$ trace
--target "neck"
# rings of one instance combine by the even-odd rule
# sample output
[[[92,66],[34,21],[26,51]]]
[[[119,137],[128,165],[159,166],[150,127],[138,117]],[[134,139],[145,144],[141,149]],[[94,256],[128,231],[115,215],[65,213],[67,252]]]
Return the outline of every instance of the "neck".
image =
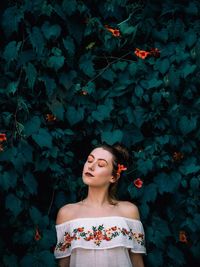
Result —
[[[106,206],[110,205],[109,200],[109,198],[108,191],[104,189],[94,188],[89,187],[88,189],[88,193],[87,197],[83,200],[83,204],[84,203],[90,207],[97,208],[102,208]]]

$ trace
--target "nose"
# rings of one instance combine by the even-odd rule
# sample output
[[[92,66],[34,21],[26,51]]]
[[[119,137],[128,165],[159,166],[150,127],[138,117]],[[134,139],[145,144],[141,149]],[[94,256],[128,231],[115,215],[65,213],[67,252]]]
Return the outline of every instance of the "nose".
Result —
[[[88,167],[88,169],[94,171],[95,167],[95,163],[91,163]]]

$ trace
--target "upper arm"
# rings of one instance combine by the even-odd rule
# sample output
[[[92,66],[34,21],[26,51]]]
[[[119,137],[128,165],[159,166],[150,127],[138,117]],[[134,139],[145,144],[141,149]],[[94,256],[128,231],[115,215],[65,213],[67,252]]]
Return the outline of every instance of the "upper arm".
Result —
[[[132,265],[135,267],[144,267],[144,263],[142,254],[130,252],[129,253]]]
[[[72,217],[72,205],[74,204],[68,204],[64,206],[59,209],[58,214],[57,212],[56,224],[60,224],[64,222],[69,221]]]
[[[59,267],[69,267],[70,265],[70,256],[67,256],[69,257],[59,259],[58,264]]]

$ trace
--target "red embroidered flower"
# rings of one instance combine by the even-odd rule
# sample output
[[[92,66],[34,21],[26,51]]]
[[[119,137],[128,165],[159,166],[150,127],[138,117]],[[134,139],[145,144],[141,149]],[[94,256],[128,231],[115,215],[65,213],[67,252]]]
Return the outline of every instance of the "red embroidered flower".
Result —
[[[84,231],[84,227],[83,227],[76,229],[80,232],[83,232]]]
[[[0,144],[0,152],[3,152],[4,150],[3,146],[4,145]]]
[[[143,184],[143,182],[140,178],[136,178],[138,179],[134,180],[134,184],[137,188],[141,188]]]
[[[0,133],[0,142],[6,141],[7,139],[6,134],[2,133]]]
[[[107,25],[105,25],[105,28],[112,33],[113,36],[118,37],[120,36],[120,31],[118,29],[114,29],[110,27]]]
[[[180,231],[179,234],[179,241],[183,243],[188,243],[187,238],[185,231]]]
[[[151,54],[149,53],[151,52],[144,51],[146,50],[141,50],[137,48],[136,48],[135,52],[134,50],[135,55],[139,57],[140,58],[144,59]]]

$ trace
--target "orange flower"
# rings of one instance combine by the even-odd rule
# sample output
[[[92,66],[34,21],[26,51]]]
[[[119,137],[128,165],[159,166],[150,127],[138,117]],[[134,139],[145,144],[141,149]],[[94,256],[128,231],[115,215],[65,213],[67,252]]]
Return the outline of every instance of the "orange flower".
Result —
[[[150,56],[150,52],[144,51],[146,50],[141,50],[137,48],[136,48],[135,52],[134,50],[135,55],[139,57],[140,58],[145,59],[149,54]]]
[[[118,174],[122,173],[120,172],[128,169],[126,167],[125,168],[123,164],[121,165],[122,164],[118,164],[118,168],[117,173]]]
[[[137,188],[141,188],[143,184],[143,182],[140,178],[136,178],[138,179],[134,180],[134,184]]]
[[[179,161],[183,159],[184,158],[184,154],[180,152],[174,152],[173,157],[174,162],[175,161]]]
[[[179,241],[183,243],[188,243],[187,238],[185,231],[180,231],[179,234]]]
[[[55,121],[56,119],[56,117],[52,114],[47,114],[46,116],[46,120],[49,122]]]
[[[2,133],[0,133],[0,142],[6,141],[7,139],[6,134]]]
[[[89,93],[85,90],[82,90],[81,93],[83,95],[87,95]]]
[[[41,239],[41,236],[37,227],[36,230],[34,238],[37,242],[38,241]]]
[[[120,36],[120,31],[117,29],[110,28],[108,25],[105,25],[105,28],[112,33],[113,36],[118,37]]]

